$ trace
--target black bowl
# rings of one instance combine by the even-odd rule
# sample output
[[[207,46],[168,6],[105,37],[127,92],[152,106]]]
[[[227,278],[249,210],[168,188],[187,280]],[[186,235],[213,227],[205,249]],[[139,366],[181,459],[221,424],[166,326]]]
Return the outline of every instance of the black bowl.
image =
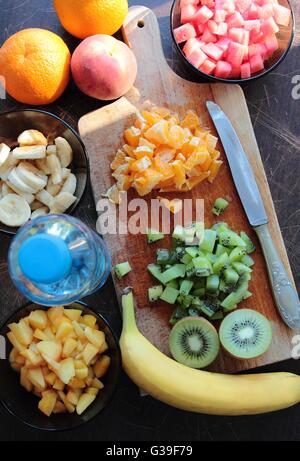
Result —
[[[64,121],[55,115],[42,110],[32,109],[20,109],[22,110],[11,111],[0,114],[0,144],[5,143],[12,148],[17,147],[17,137],[24,131],[30,129],[35,129],[44,133],[51,143],[56,137],[61,136],[67,139],[73,149],[74,155],[73,161],[70,167],[72,171],[77,177],[77,186],[75,194],[77,199],[65,214],[73,214],[83,197],[85,192],[89,176],[89,164],[88,159],[83,142],[74,129]],[[0,223],[0,231],[14,235],[18,230],[18,228],[10,227]]]
[[[278,3],[290,9],[292,16],[289,26],[286,27],[280,26],[280,30],[277,36],[279,44],[279,48],[272,56],[269,60],[265,61],[265,69],[252,75],[249,79],[225,79],[204,73],[191,64],[185,56],[182,49],[184,44],[177,44],[173,31],[173,30],[181,25],[180,18],[180,0],[174,0],[172,5],[170,19],[171,34],[178,54],[181,60],[192,72],[194,76],[198,78],[199,81],[203,81],[234,84],[243,84],[257,79],[266,75],[275,69],[286,57],[291,47],[293,41],[295,30],[295,19],[292,6],[289,0],[278,0]]]
[[[111,358],[111,362],[110,367],[106,375],[101,379],[105,387],[101,390],[93,404],[80,416],[76,414],[67,414],[53,415],[49,418],[41,413],[38,409],[38,398],[21,387],[19,380],[19,374],[13,371],[9,362],[8,357],[12,347],[6,336],[9,330],[7,325],[13,322],[17,322],[22,318],[26,317],[32,310],[41,309],[46,310],[49,308],[35,304],[29,304],[19,310],[7,320],[0,330],[0,335],[5,338],[6,350],[6,355],[7,359],[0,360],[0,401],[6,409],[11,414],[27,425],[33,428],[48,431],[56,431],[72,429],[86,423],[103,411],[112,399],[116,388],[121,367],[121,356],[117,338],[108,323],[101,315],[90,308],[85,304],[81,302],[77,302],[67,307],[72,307],[80,309],[86,314],[91,314],[96,317],[99,326],[105,333],[109,349],[107,353]]]

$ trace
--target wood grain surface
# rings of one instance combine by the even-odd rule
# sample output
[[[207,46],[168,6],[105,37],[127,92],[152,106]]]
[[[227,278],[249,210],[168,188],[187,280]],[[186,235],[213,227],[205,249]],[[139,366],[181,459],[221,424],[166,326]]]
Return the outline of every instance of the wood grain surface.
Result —
[[[0,406],[0,441],[104,441],[114,443],[133,440],[137,442],[146,440],[153,441],[241,441],[291,441],[300,440],[300,406],[271,414],[248,417],[222,417],[192,414],[169,407],[149,397],[141,398],[135,385],[123,374],[113,401],[106,411],[88,424],[73,431],[54,434],[41,432],[26,427],[10,415]],[[298,200],[300,196],[299,158],[300,140],[300,92],[297,86],[300,82],[300,4],[298,0],[291,0],[296,16],[296,33],[293,46],[285,61],[273,72],[264,78],[243,87],[278,217],[297,286],[300,287],[300,247],[299,243],[300,215]],[[0,44],[18,30],[30,27],[39,27],[51,30],[61,36],[73,52],[79,42],[61,27],[50,0],[0,0]],[[79,91],[72,80],[67,90],[59,100],[49,106],[41,107],[63,118],[75,128],[80,117],[104,105],[100,102],[87,97]],[[169,66],[179,75],[189,80],[194,80],[190,73],[179,60],[171,39],[169,21],[171,0],[129,0],[130,5],[143,4],[153,9],[158,18],[164,51]],[[10,241],[8,236],[0,235],[0,322],[4,322],[7,317],[25,302],[15,289],[7,274],[7,252]],[[121,322],[113,285],[110,279],[105,287],[98,293],[85,300],[104,315],[119,333]],[[97,218],[90,188],[75,215],[94,228]],[[300,361],[290,360],[262,368],[258,371],[288,371],[300,374]],[[8,97],[0,102],[0,112],[27,107]]]
[[[167,64],[162,49],[159,27],[155,14],[147,7],[131,7],[123,29],[124,40],[130,45],[136,56],[138,64],[138,76],[134,87],[127,95],[116,102],[82,117],[79,122],[79,130],[87,149],[90,161],[92,186],[96,204],[100,200],[108,189],[114,182],[110,165],[116,151],[124,142],[122,135],[125,129],[132,125],[136,112],[147,104],[163,106],[179,112],[181,116],[189,109],[197,110],[204,124],[216,135],[215,129],[205,106],[206,101],[213,100],[219,104],[230,118],[240,138],[255,173],[270,221],[270,231],[288,270],[290,269],[279,226],[252,126],[243,92],[238,85],[199,85],[178,77]],[[155,303],[154,307],[148,302],[147,289],[156,283],[146,269],[147,265],[154,261],[157,247],[171,247],[170,237],[153,245],[148,245],[144,235],[110,234],[105,235],[112,257],[113,264],[129,260],[133,271],[121,280],[112,274],[119,299],[126,284],[134,288],[137,306],[136,313],[139,328],[150,341],[164,353],[169,354],[168,339],[170,331],[169,318],[174,307],[162,302]],[[285,326],[277,312],[270,287],[265,262],[259,245],[256,244],[254,275],[250,286],[253,296],[248,300],[243,302],[240,307],[253,308],[268,317],[272,324],[274,339],[272,345],[266,354],[256,359],[241,361],[233,359],[223,352],[208,369],[223,372],[237,372],[280,361],[291,357],[290,339],[295,333]],[[223,218],[237,231],[244,230],[255,240],[254,232],[249,224],[236,191],[225,155],[219,142],[224,164],[217,178],[213,184],[204,181],[190,192],[182,194],[162,194],[167,198],[192,199],[194,210],[197,199],[204,198],[205,212],[205,225],[209,226],[216,222],[211,212],[214,201],[218,196],[224,196],[229,199],[230,205]],[[145,198],[148,208],[139,213],[145,229],[151,214],[151,199],[157,198],[157,190]],[[135,191],[130,191],[127,198],[128,202],[138,196]],[[116,211],[115,207],[110,207],[111,219]]]

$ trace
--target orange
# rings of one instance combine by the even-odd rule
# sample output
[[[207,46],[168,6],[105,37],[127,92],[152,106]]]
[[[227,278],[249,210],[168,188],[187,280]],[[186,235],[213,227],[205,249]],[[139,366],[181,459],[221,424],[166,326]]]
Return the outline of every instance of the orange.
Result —
[[[68,32],[76,37],[83,39],[96,34],[103,34],[112,35],[120,29],[128,12],[128,0],[54,0],[54,6],[62,25]]]
[[[51,103],[61,96],[65,89],[70,79],[70,64],[71,56],[68,47],[60,37],[49,31],[41,29],[25,29],[8,38],[0,49],[0,73],[5,79],[6,90],[10,96],[23,103],[34,105],[43,105]]]

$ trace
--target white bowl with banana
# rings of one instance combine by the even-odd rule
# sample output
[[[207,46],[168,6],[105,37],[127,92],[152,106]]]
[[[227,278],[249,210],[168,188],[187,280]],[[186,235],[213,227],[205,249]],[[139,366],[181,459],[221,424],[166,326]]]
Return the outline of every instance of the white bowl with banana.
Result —
[[[0,115],[0,230],[12,233],[31,219],[49,214],[61,214],[73,211],[83,194],[87,180],[88,165],[84,148],[78,135],[64,122],[51,114],[33,110],[14,112],[18,119],[22,112],[26,114],[21,124],[19,119],[13,130],[17,136],[12,140],[11,127],[7,134],[1,122],[1,118],[8,114]],[[76,155],[80,146],[82,150],[80,154],[80,187],[78,187],[78,165],[76,166]],[[38,128],[34,122],[32,128],[29,124],[36,112],[38,120]],[[53,118],[54,123],[49,123],[49,129],[47,133],[47,120],[43,118]],[[24,120],[26,128],[19,132],[16,132],[18,124],[24,128]],[[73,140],[77,141],[75,148],[71,144]],[[32,117],[28,117],[30,111]]]

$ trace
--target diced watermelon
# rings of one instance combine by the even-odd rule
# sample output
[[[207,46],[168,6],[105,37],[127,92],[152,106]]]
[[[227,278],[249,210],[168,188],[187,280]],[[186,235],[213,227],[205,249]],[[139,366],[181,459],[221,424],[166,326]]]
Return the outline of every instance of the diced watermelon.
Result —
[[[264,61],[260,53],[256,54],[250,58],[250,65],[251,73],[255,73],[260,71],[264,69]]]
[[[199,40],[196,38],[189,38],[183,48],[183,51],[186,56],[186,57],[190,57],[189,56],[196,48],[201,47]]]
[[[244,45],[235,42],[231,42],[229,46],[227,56],[227,60],[234,68],[239,67],[240,67],[243,61],[244,57],[248,50],[248,47]]]
[[[201,4],[206,6],[210,8],[214,8],[215,6],[215,1],[213,0],[200,0],[200,2]]]
[[[275,4],[273,6],[274,14],[274,18],[276,22],[278,25],[287,26],[289,25],[291,18],[291,11],[287,8],[281,5]]]
[[[207,23],[207,27],[212,34],[217,34],[218,28],[218,24],[213,20],[209,20]]]
[[[252,30],[251,32],[250,30],[250,43],[259,43],[264,40],[264,36],[265,36],[263,32],[261,31]]]
[[[249,9],[252,2],[252,0],[236,0],[235,3],[237,8],[239,12],[243,14],[244,13]]]
[[[190,55],[189,54],[188,60],[197,68],[207,59],[207,55],[203,52],[201,48],[200,47],[195,49],[194,49]]]
[[[259,7],[254,3],[253,2],[247,12],[247,18],[248,20],[255,19],[260,19],[259,12],[260,7]]]
[[[216,63],[213,61],[209,59],[206,59],[203,64],[199,67],[199,71],[200,70],[205,73],[209,75],[211,75],[214,71],[216,67]]]
[[[202,47],[202,51],[209,57],[216,61],[219,61],[222,57],[224,53],[224,50],[216,45],[212,43],[207,43]]]
[[[180,7],[182,8],[184,6],[192,4],[193,5],[197,5],[199,4],[199,0],[180,0]]]
[[[272,55],[279,47],[278,41],[276,35],[269,35],[265,37],[265,46],[267,50],[268,56],[272,56]]]
[[[247,46],[248,46],[249,42],[249,38],[250,34],[249,31],[247,31],[241,28],[233,28],[229,30],[228,35],[228,36],[232,41],[243,44]]]
[[[233,13],[235,14],[230,15],[227,21],[227,22],[229,29],[232,28],[239,28],[244,26],[244,19],[242,15],[238,12]]]
[[[267,19],[271,17],[273,17],[274,13],[273,6],[272,4],[266,4],[262,6],[260,12],[260,19]]]
[[[194,16],[193,19],[196,23],[200,24],[204,24],[208,22],[214,15],[213,11],[206,6],[205,5],[201,7],[200,7]]]
[[[248,52],[249,58],[255,55],[260,53],[261,47],[261,45],[259,44],[250,44],[248,48]]]
[[[250,64],[251,63],[247,62],[243,64],[242,63],[241,70],[241,77],[242,79],[246,79],[251,77],[251,71]]]
[[[241,72],[241,66],[233,66],[230,74],[230,78],[235,79],[240,78]]]
[[[175,38],[175,39],[177,43],[182,43],[192,38],[196,37],[196,31],[194,27],[191,23],[187,23],[173,30]]]
[[[199,24],[195,27],[198,29],[198,33],[201,35],[203,34],[206,28],[205,24]]]
[[[263,20],[261,26],[261,30],[265,36],[268,35],[275,33],[275,34],[279,32],[279,28],[276,23],[272,16],[271,18],[265,19]]]
[[[215,11],[214,16],[213,18],[215,22],[220,23],[225,22],[227,14],[227,11],[225,10],[220,9]]]
[[[228,37],[224,37],[222,38],[216,42],[216,45],[224,50],[224,52],[227,52],[229,46],[231,42],[231,41]]]
[[[227,11],[228,14],[233,14],[235,11],[235,5],[234,0],[224,0],[223,3],[223,9]]]
[[[232,69],[232,68],[231,64],[225,61],[220,60],[220,61],[217,62],[215,70],[215,76],[217,77],[224,78],[224,79],[228,78],[231,73]]]
[[[226,36],[228,32],[228,26],[226,22],[222,22],[224,23],[220,23],[218,24],[218,28],[216,34],[216,35],[221,36]]]
[[[217,36],[213,34],[206,28],[201,38],[201,40],[207,43],[213,43],[217,42]]]
[[[251,31],[254,30],[257,32],[261,31],[260,30],[260,21],[256,19],[257,20],[245,20],[244,25],[245,30]]]
[[[187,5],[185,5],[181,10],[181,23],[184,24],[189,23],[187,22],[192,22],[197,11],[197,7],[195,5],[189,4]]]

